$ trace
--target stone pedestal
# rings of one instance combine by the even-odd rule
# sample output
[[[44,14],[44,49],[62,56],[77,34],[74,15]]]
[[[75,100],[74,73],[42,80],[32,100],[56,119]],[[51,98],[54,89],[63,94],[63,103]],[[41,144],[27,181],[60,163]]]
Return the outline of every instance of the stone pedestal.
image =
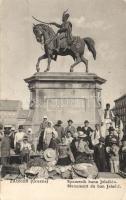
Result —
[[[25,81],[28,85],[30,92],[30,108],[29,115],[26,121],[25,125],[34,127],[37,131],[44,115],[47,115],[49,120],[55,122],[60,119],[66,124],[68,119],[72,119],[75,125],[82,125],[85,120],[89,120],[91,124],[99,123],[101,120],[101,110],[102,106],[101,97],[101,85],[106,81],[95,74],[89,73],[69,73],[51,72],[45,73],[39,72],[30,77],[25,79]]]

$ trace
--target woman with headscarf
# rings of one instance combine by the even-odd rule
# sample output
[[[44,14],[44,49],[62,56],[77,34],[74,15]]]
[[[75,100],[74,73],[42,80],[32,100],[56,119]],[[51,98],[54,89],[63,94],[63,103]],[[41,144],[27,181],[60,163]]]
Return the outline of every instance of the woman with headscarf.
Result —
[[[55,130],[53,126],[53,124],[50,120],[48,123],[48,125],[45,129],[43,138],[44,146],[45,146],[44,149],[47,149],[49,146],[52,136],[53,132],[55,132]]]

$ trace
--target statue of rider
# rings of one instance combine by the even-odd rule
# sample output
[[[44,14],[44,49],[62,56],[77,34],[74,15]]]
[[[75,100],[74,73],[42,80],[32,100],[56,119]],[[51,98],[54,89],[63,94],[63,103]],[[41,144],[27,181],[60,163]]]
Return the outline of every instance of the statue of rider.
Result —
[[[57,27],[58,28],[60,29],[57,31],[56,38],[56,51],[58,52],[60,48],[61,40],[62,38],[63,40],[63,34],[64,36],[65,37],[67,42],[67,47],[63,50],[67,50],[65,49],[70,48],[70,46],[73,40],[72,33],[72,26],[71,22],[68,21],[69,16],[70,16],[68,12],[67,14],[67,10],[63,12],[62,20],[62,24],[58,24],[54,22],[50,23],[50,25],[53,25]]]

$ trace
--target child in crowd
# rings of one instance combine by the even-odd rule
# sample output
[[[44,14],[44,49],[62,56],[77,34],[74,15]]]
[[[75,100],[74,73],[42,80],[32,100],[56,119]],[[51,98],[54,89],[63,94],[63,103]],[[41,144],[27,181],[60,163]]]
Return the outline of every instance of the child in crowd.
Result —
[[[24,136],[27,134],[24,132],[24,128],[23,125],[19,125],[18,131],[15,135],[14,139],[14,143],[15,153],[18,154],[20,153],[21,141],[22,143]]]
[[[110,163],[111,173],[118,173],[119,171],[119,148],[117,144],[117,141],[114,137],[112,140],[112,146],[111,146],[109,150],[108,148],[108,151],[110,155]]]
[[[29,161],[30,157],[30,153],[32,152],[32,148],[30,143],[28,141],[28,137],[26,136],[24,136],[22,143],[21,141],[20,153],[21,151],[22,162],[26,162],[27,163]]]

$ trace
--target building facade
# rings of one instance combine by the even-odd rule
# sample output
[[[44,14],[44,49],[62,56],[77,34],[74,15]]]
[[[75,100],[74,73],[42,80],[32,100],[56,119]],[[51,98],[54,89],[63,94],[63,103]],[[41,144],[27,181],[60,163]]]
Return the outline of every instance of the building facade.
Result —
[[[27,116],[28,111],[24,110],[23,110],[22,106],[22,102],[18,100],[0,100],[0,124],[1,122],[4,126],[9,127],[14,126],[16,128],[19,126],[17,125],[23,124]]]
[[[123,122],[125,129],[126,127],[126,94],[124,94],[124,95],[114,101],[115,103],[115,110],[114,108],[115,113],[119,114],[120,117]]]

